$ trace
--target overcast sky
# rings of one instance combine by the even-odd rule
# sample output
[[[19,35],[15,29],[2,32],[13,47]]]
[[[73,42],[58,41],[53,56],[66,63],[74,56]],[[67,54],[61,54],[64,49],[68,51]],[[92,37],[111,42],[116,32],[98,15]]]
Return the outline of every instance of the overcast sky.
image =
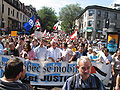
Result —
[[[58,14],[58,13],[62,7],[64,7],[66,5],[72,4],[76,4],[76,3],[80,4],[82,8],[84,8],[89,5],[94,5],[107,6],[105,7],[109,6],[114,2],[120,3],[120,0],[18,0],[21,1],[23,3],[25,3],[25,5],[30,5],[31,4],[34,8],[35,6],[36,10],[38,10],[42,8],[44,6],[53,8],[57,14]]]

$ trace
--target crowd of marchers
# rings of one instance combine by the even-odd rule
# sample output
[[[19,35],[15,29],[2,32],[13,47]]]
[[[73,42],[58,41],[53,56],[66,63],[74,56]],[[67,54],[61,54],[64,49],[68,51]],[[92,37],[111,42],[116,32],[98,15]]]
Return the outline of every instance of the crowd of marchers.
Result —
[[[79,59],[83,56],[87,56],[91,63],[92,62],[99,62],[110,66],[110,70],[109,70],[112,74],[112,84],[111,88],[115,88],[115,90],[119,90],[120,75],[120,49],[119,49],[113,54],[112,55],[103,43],[103,46],[101,42],[101,44],[97,43],[100,42],[100,39],[95,42],[91,41],[81,37],[78,37],[74,40],[72,40],[68,37],[59,37],[55,38],[51,37],[45,37],[37,38],[34,36],[21,35],[16,37],[7,36],[3,37],[4,36],[0,36],[0,55],[11,55],[24,58],[30,60],[46,60],[54,62],[60,62],[64,61],[70,63],[73,61],[77,61]],[[89,61],[84,61],[87,62]]]

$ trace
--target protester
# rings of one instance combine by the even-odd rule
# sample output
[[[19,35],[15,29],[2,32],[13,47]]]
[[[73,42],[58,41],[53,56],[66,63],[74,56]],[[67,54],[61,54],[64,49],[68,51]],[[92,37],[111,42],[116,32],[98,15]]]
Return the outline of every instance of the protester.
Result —
[[[33,39],[31,45],[32,50],[34,51],[34,50],[38,45],[38,40],[37,39]]]
[[[25,43],[24,38],[19,38],[18,41],[18,43],[15,48],[19,51],[19,53],[23,50],[23,46]]]
[[[5,42],[4,45],[4,53],[8,53],[7,52],[9,49],[9,42]]]
[[[5,54],[6,55],[8,55],[19,56],[19,52],[15,47],[14,43],[12,42],[9,43],[9,48]]]
[[[74,61],[78,61],[76,60],[82,56],[86,56],[88,55],[84,52],[84,48],[81,44],[81,46],[79,46],[78,50],[74,52],[72,57],[69,61],[69,62]]]
[[[62,53],[60,49],[58,48],[57,47],[57,42],[55,41],[51,41],[51,47],[48,49],[47,58],[53,61],[53,62],[57,62],[61,61],[61,57]]]
[[[37,46],[34,50],[35,54],[37,59],[42,60],[46,60],[47,58],[47,48],[45,46],[44,48],[43,41],[42,39],[39,44],[39,46]]]
[[[63,47],[62,52],[62,61],[64,61],[68,62],[73,55],[73,53],[71,49],[69,49],[67,43],[63,43],[62,46]]]
[[[89,56],[92,62],[93,61],[94,62],[99,61],[99,58],[97,54],[98,53],[97,50],[94,49],[91,55]]]
[[[102,56],[103,61],[107,64],[110,64],[113,60],[112,61],[112,57],[109,53],[109,50],[106,48],[103,50],[104,56]]]
[[[0,80],[0,90],[34,90],[27,84],[23,83],[18,79],[23,78],[24,78],[26,70],[25,71],[25,66],[24,66],[22,61],[20,59],[16,58],[14,59],[12,59],[8,61],[5,67],[5,70],[4,75]]]
[[[120,90],[120,74],[118,74],[116,78],[116,81],[115,90]]]
[[[78,66],[78,69],[79,73],[78,73],[73,76],[69,78],[68,78],[63,87],[62,90],[106,90],[104,86],[97,76],[96,76],[92,74],[89,73],[91,73],[91,69],[92,65],[89,58],[86,56],[80,56],[82,57],[78,59],[78,64],[77,62]]]
[[[88,49],[87,55],[90,59],[90,57],[93,53],[93,50],[90,46]]]
[[[120,72],[120,49],[114,54],[113,58],[112,67],[112,73],[113,77],[112,84],[114,88],[116,83],[116,78],[117,76]]]
[[[30,44],[26,43],[23,47],[24,49],[21,51],[20,56],[26,59],[33,60],[37,59],[36,58],[35,52],[32,50]]]

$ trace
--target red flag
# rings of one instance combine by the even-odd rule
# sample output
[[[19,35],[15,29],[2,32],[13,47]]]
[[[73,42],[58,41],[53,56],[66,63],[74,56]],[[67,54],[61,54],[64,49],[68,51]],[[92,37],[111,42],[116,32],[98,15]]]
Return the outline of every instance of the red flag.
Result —
[[[54,25],[53,29],[56,30],[58,29],[59,22],[58,22]]]
[[[77,38],[77,30],[75,30],[70,36],[71,40],[73,40]]]
[[[53,29],[56,30],[57,30],[57,26],[54,26]]]

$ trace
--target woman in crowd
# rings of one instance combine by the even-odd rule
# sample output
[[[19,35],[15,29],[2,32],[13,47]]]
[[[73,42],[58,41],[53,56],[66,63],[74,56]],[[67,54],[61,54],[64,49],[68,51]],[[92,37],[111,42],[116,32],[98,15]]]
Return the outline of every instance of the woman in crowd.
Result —
[[[20,56],[27,59],[31,60],[35,60],[35,56],[36,58],[35,53],[31,48],[30,44],[26,43],[25,44],[23,47],[24,49],[21,51]]]

